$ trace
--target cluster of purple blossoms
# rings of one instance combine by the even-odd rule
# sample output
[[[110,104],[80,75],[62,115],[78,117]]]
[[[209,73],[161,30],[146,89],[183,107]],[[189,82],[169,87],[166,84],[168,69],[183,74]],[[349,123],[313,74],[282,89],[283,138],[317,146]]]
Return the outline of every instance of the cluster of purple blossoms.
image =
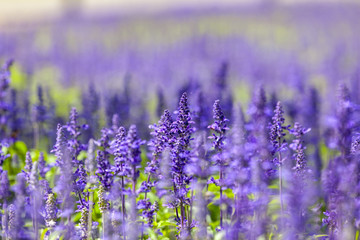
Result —
[[[264,88],[259,88],[253,97],[247,112],[243,112],[240,106],[234,106],[226,81],[228,74],[228,63],[224,61],[216,77],[219,100],[214,101],[212,120],[205,106],[190,106],[191,100],[205,99],[199,82],[189,83],[186,87],[192,94],[182,93],[175,115],[165,109],[165,95],[159,93],[158,113],[164,111],[158,122],[150,126],[151,133],[143,132],[142,126],[130,125],[130,89],[127,85],[121,98],[116,93],[112,101],[125,109],[114,109],[107,103],[107,125],[98,132],[101,121],[99,95],[93,85],[83,100],[83,109],[80,115],[72,107],[67,124],[58,124],[56,141],[49,155],[41,144],[34,144],[37,149],[28,148],[15,137],[13,142],[7,140],[9,130],[4,126],[3,141],[8,143],[0,146],[0,195],[1,237],[5,239],[38,239],[42,236],[48,239],[56,238],[73,239],[146,239],[164,235],[169,238],[186,239],[252,239],[274,237],[289,239],[308,239],[326,235],[330,239],[344,239],[350,234],[360,231],[360,209],[359,144],[358,105],[351,100],[349,91],[343,84],[340,89],[340,96],[333,123],[323,134],[333,137],[334,141],[322,138],[318,114],[314,114],[312,124],[307,118],[311,113],[294,109],[295,102],[278,102],[275,92],[267,103]],[[49,115],[50,108],[44,100],[42,88],[38,88],[38,101],[35,106],[34,125],[30,135],[43,135],[45,131],[36,131],[36,124],[50,126]],[[8,88],[9,70],[6,66],[1,73],[4,96]],[[1,106],[0,110],[1,118],[9,116]],[[316,101],[316,92],[312,91],[310,102]],[[86,124],[81,124],[85,119],[90,125],[90,131]],[[284,122],[295,122],[292,128]],[[318,110],[314,103],[310,112]],[[320,160],[329,156],[329,162]],[[52,142],[49,136],[44,142]],[[298,118],[306,127],[299,125]],[[143,139],[149,139],[147,146]]]

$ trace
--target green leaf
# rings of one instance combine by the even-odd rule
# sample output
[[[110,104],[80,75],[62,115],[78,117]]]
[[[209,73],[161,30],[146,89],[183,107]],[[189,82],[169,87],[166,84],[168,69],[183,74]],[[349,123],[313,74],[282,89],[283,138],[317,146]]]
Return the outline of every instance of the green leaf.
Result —
[[[44,240],[47,232],[48,232],[48,230],[50,229],[46,228],[44,230],[43,228],[40,238],[42,240]]]

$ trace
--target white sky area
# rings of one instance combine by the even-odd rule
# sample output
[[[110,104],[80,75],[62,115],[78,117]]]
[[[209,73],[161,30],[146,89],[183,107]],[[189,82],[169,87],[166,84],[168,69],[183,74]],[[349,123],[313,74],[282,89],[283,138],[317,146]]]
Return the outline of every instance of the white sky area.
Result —
[[[66,3],[77,5],[81,5],[81,10],[86,14],[90,14],[105,13],[109,11],[123,13],[150,13],[160,11],[172,10],[182,8],[193,8],[198,9],[204,7],[224,7],[257,4],[260,2],[265,2],[269,1],[281,4],[312,3],[350,2],[356,2],[359,0],[0,0],[0,23],[18,21],[30,21],[33,19],[39,19],[49,17],[55,17],[61,14]]]

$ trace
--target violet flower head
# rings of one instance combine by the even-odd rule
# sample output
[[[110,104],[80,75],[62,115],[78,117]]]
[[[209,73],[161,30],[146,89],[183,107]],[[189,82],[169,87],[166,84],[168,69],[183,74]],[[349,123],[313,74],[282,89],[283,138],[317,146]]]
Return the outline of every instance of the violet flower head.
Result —
[[[337,112],[337,123],[338,121],[337,130],[337,144],[343,156],[344,160],[348,159],[350,154],[351,148],[350,150],[351,145],[353,128],[353,121],[352,117],[353,113],[353,109],[354,107],[351,101],[350,94],[348,88],[342,83],[339,88],[339,94]]]
[[[7,61],[0,70],[0,128],[1,126],[0,132],[0,136],[2,139],[1,141],[7,144],[8,140],[9,140],[6,135],[6,129],[9,116],[9,107],[10,107],[7,101],[6,102],[6,97],[8,92],[10,80],[10,66],[12,65],[12,61]]]
[[[39,173],[42,178],[45,178],[45,176],[47,172],[48,168],[47,170],[46,162],[44,157],[44,153],[42,152],[41,151],[39,157],[38,161],[38,165]]]
[[[124,127],[119,127],[119,128],[115,137],[115,141],[113,142],[111,147],[113,148],[114,162],[115,164],[114,169],[115,175],[124,176],[128,175],[128,170],[126,167],[126,163],[128,147],[126,140],[126,131]]]
[[[156,212],[158,209],[158,204],[156,201],[153,205],[149,200],[150,199],[142,199],[137,202],[137,209],[142,210],[142,216],[147,220],[147,224],[150,228],[151,227],[153,226],[154,216]]]
[[[104,129],[102,131],[102,135],[99,141],[101,149],[97,151],[97,155],[96,159],[98,168],[96,172],[96,174],[101,184],[104,188],[104,190],[108,191],[110,189],[113,179],[112,171],[111,166],[109,160],[109,147],[110,149],[109,140],[109,134],[108,130]]]
[[[74,139],[77,139],[78,136],[80,136],[80,126],[78,126],[78,113],[76,109],[77,108],[72,108],[70,112],[69,118],[69,122],[64,126],[70,134]]]
[[[222,151],[225,138],[225,134],[226,132],[229,128],[227,127],[227,123],[229,120],[225,118],[225,117],[220,106],[220,101],[216,100],[213,106],[213,113],[214,123],[207,127],[210,129],[214,131],[215,133],[211,136],[208,138],[213,139],[213,145],[216,151]]]
[[[148,145],[151,147],[153,157],[152,161],[149,162],[147,167],[145,169],[145,173],[150,173],[155,174],[157,170],[159,167],[159,158],[163,152],[166,147],[168,147],[172,138],[172,126],[173,120],[171,115],[169,111],[165,109],[164,113],[158,123],[158,124],[151,125],[148,127],[154,130],[151,132],[152,138]]]
[[[286,147],[286,143],[283,137],[287,134],[283,130],[288,130],[290,126],[285,126],[284,124],[285,122],[284,113],[281,102],[279,101],[274,111],[274,115],[272,118],[272,124],[270,130],[270,139],[272,143],[273,147],[273,155],[277,152],[281,151]]]
[[[138,168],[140,168],[141,162],[141,151],[140,147],[146,142],[138,138],[136,126],[135,125],[131,125],[128,132],[126,139],[128,147],[127,162],[127,163],[131,169],[130,174],[134,182],[139,176],[139,172]]]
[[[301,126],[297,121],[294,125],[294,128],[289,131],[289,133],[295,136],[295,138],[289,146],[295,153],[294,152],[294,156],[296,163],[294,170],[295,170],[297,174],[299,174],[303,173],[306,168],[307,164],[306,162],[305,151],[306,147],[303,144],[303,139],[302,141],[303,136],[311,130],[312,129],[306,129]]]
[[[330,211],[325,211],[324,214],[327,217],[323,218],[323,224],[327,225],[330,231],[332,232],[336,232],[338,229],[338,225],[337,221],[338,215],[335,209]]]
[[[76,167],[79,163],[78,159],[77,161],[77,156],[79,155],[82,150],[86,150],[86,146],[80,143],[79,138],[81,134],[81,129],[87,129],[87,125],[81,125],[83,126],[78,125],[78,113],[76,109],[77,108],[72,108],[70,112],[69,121],[66,125],[63,126],[64,130],[65,128],[70,135],[70,136],[67,142],[68,149],[70,150],[71,154],[72,160]]]
[[[191,134],[192,134],[194,130],[192,126],[192,123],[189,106],[188,105],[188,99],[187,94],[188,93],[184,92],[181,97],[177,113],[177,118],[172,127],[174,133],[178,135],[178,140],[179,138],[182,143],[181,143],[185,149],[186,148],[188,147],[191,139]]]
[[[26,153],[25,162],[24,171],[23,171],[26,177],[27,181],[31,180],[30,179],[30,175],[33,165],[33,164],[30,152],[28,152]]]
[[[80,162],[74,174],[75,184],[74,188],[76,192],[77,192],[80,194],[83,192],[87,183],[88,177],[87,173],[85,169],[84,164],[83,162]]]
[[[188,190],[185,186],[190,183],[191,178],[188,177],[185,172],[185,167],[188,163],[190,159],[190,153],[189,148],[191,137],[193,130],[189,106],[186,91],[182,96],[179,103],[177,120],[172,124],[172,131],[174,134],[174,136],[170,142],[174,142],[171,153],[172,164],[171,171],[176,190],[175,193],[176,197],[185,202],[186,195]]]
[[[10,186],[9,182],[8,175],[7,171],[3,171],[1,172],[0,173],[0,200],[6,200],[10,195],[10,189],[9,191]]]
[[[14,190],[16,198],[15,203],[16,207],[20,208],[21,207],[25,207],[25,204],[27,204],[28,196],[28,189],[26,185],[26,175],[23,173],[18,173],[16,179],[16,185],[14,186]]]
[[[63,154],[64,156],[64,151],[66,144],[66,140],[64,136],[64,131],[63,127],[59,124],[57,126],[57,135],[56,142],[52,150],[51,151],[56,157],[56,165],[60,167],[62,167],[64,163]]]

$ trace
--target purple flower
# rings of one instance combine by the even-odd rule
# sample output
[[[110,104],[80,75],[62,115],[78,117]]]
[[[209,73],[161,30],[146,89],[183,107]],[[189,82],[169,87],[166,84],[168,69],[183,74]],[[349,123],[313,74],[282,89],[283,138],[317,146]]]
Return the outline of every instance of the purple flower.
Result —
[[[213,113],[214,123],[207,128],[209,128],[214,131],[213,135],[208,138],[213,139],[213,146],[216,152],[215,155],[215,164],[219,166],[220,170],[219,171],[219,180],[215,180],[213,177],[210,179],[211,183],[215,183],[218,186],[220,186],[220,208],[222,209],[223,198],[223,177],[225,164],[224,160],[223,151],[224,146],[225,134],[228,129],[227,125],[228,119],[226,119],[221,109],[219,100],[216,100],[213,106]],[[220,228],[224,227],[223,226],[223,210],[221,209],[220,212]]]
[[[296,137],[295,138],[289,146],[294,152],[295,152],[293,156],[294,156],[296,163],[295,167],[294,168],[297,173],[301,175],[306,169],[307,165],[305,155],[305,146],[303,146],[303,141],[302,139],[304,134],[308,133],[311,129],[306,129],[302,127],[299,123],[295,122],[294,126],[295,127],[288,132]]]
[[[330,211],[326,211],[322,213],[326,216],[322,221],[324,225],[325,223],[331,231],[337,231],[338,226],[337,221],[337,215],[338,215],[336,211],[334,210]]]
[[[157,210],[158,210],[158,205],[156,201],[153,206],[149,200],[150,199],[142,199],[144,200],[139,200],[137,203],[137,209],[142,210],[142,214],[143,218],[147,220],[147,225],[150,227],[154,226],[153,225],[154,215]]]
[[[27,190],[26,183],[26,177],[24,173],[18,173],[16,180],[16,185],[14,186],[14,190],[16,198],[14,204],[9,206],[9,228],[10,236],[16,239],[20,239],[25,237],[26,235],[24,227],[25,219],[27,211],[29,204],[29,197],[28,199],[29,194]]]
[[[74,189],[78,194],[82,194],[84,190],[87,183],[88,176],[86,171],[82,162],[80,162],[80,163],[74,174],[75,183],[74,184]]]
[[[24,171],[23,171],[25,175],[28,182],[29,182],[30,178],[30,174],[32,169],[33,164],[30,152],[27,152],[26,155],[25,162]]]
[[[337,111],[337,145],[339,149],[342,154],[343,160],[346,162],[350,161],[351,141],[352,141],[353,129],[354,125],[352,117],[354,109],[354,106],[350,98],[350,94],[348,88],[342,83],[339,88],[339,93]]]
[[[68,149],[69,150],[75,167],[78,167],[79,161],[77,158],[80,153],[82,150],[86,150],[86,145],[80,143],[79,137],[81,134],[81,129],[86,129],[88,125],[79,125],[78,122],[78,114],[76,110],[76,108],[72,108],[70,112],[69,121],[66,125],[63,126],[64,130],[65,128],[70,135],[67,141],[67,145]]]
[[[126,159],[127,155],[128,147],[126,140],[126,131],[124,127],[120,127],[117,131],[115,138],[115,139],[112,144],[115,165],[114,168],[115,175],[124,176],[128,175],[128,170],[126,167]]]
[[[170,143],[174,143],[171,154],[172,158],[172,165],[171,172],[173,177],[173,181],[177,189],[175,191],[175,195],[184,201],[186,197],[187,189],[185,185],[189,183],[190,179],[185,172],[185,167],[188,162],[190,157],[189,146],[191,138],[191,135],[193,131],[191,118],[190,114],[190,110],[188,104],[187,94],[184,92],[181,98],[179,104],[176,121],[172,125],[172,132],[174,137],[170,141]]]
[[[127,144],[128,148],[127,158],[127,162],[126,162],[129,168],[130,172],[129,171],[129,176],[132,180],[133,186],[133,192],[135,192],[135,186],[137,179],[139,176],[139,170],[141,163],[141,151],[140,147],[146,142],[138,138],[136,126],[135,125],[131,125],[128,132],[126,139]]]
[[[156,174],[157,170],[159,167],[159,158],[163,152],[166,147],[168,147],[173,136],[172,130],[172,126],[173,120],[169,111],[165,110],[163,115],[161,117],[158,124],[155,124],[148,127],[154,130],[151,132],[152,138],[148,145],[151,147],[152,153],[153,156],[152,161],[149,162],[147,167],[145,169],[145,173],[147,173]]]
[[[99,141],[100,143],[100,147],[101,149],[97,151],[97,155],[96,159],[98,168],[96,172],[97,178],[98,176],[99,181],[104,188],[105,191],[108,191],[110,189],[113,179],[112,169],[109,161],[110,155],[109,150],[110,146],[109,141],[109,133],[107,129],[103,129],[102,131],[102,135]]]
[[[13,62],[12,60],[8,60],[3,66],[0,70],[0,133],[1,141],[5,144],[9,143],[8,142],[8,136],[6,136],[7,122],[8,122],[10,106],[6,99],[8,93],[10,81],[10,68]]]
[[[275,155],[275,153],[283,151],[286,147],[286,142],[284,138],[286,134],[283,130],[288,130],[290,126],[285,126],[284,124],[285,122],[284,113],[281,102],[279,101],[274,111],[274,115],[272,119],[272,123],[270,129],[270,139],[273,146],[273,155]],[[277,164],[282,164],[282,162],[278,162]]]
[[[61,168],[64,163],[64,158],[63,160],[64,155],[64,151],[66,146],[66,140],[64,136],[64,133],[63,128],[59,123],[57,126],[57,135],[56,142],[52,150],[51,151],[56,157],[56,165],[60,167]]]
[[[226,132],[229,128],[227,126],[228,119],[226,119],[221,109],[219,100],[216,100],[213,106],[213,113],[214,123],[207,127],[210,129],[214,131],[215,132],[211,137],[210,135],[209,139],[213,139],[213,145],[214,149],[218,152],[222,151],[224,147],[225,135]]]
[[[45,178],[46,172],[47,174],[48,169],[46,165],[46,162],[44,157],[44,153],[42,152],[41,151],[38,159],[38,163],[39,173],[42,178]]]
[[[7,171],[4,171],[0,172],[0,200],[6,201],[6,199],[10,196],[10,192],[9,188],[10,188],[9,182],[8,175]]]

